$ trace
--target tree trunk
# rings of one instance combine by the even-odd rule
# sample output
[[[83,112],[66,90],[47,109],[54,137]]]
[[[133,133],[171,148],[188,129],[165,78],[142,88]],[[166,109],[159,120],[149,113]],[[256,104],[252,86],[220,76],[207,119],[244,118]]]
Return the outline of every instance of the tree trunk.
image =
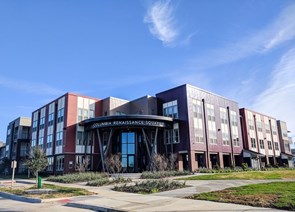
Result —
[[[35,175],[36,177],[36,188],[38,188],[38,173],[37,171]]]

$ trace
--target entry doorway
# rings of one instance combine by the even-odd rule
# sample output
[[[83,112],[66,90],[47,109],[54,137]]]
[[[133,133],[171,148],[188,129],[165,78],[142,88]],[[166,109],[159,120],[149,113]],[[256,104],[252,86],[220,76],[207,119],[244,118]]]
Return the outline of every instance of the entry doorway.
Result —
[[[205,161],[205,157],[204,153],[196,153],[196,158],[198,163],[198,167],[196,168],[202,168],[206,167]]]
[[[136,149],[135,142],[135,132],[122,132],[121,135],[121,139],[122,161],[122,171],[125,172],[135,172],[135,147]]]
[[[218,161],[217,154],[210,154],[210,157],[211,165],[213,169],[219,167]]]
[[[183,170],[189,170],[188,156],[187,152],[186,154],[182,154],[183,168]]]

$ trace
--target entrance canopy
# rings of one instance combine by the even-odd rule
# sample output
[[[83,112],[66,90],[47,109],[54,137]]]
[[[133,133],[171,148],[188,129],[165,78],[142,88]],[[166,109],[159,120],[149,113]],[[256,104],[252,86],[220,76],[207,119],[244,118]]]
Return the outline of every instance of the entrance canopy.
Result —
[[[169,117],[158,116],[150,115],[121,115],[117,116],[106,116],[93,118],[85,120],[81,122],[80,121],[80,125],[84,126],[86,130],[99,129],[106,128],[127,127],[138,127],[142,128],[147,127],[168,128],[172,128],[173,124],[173,119]]]

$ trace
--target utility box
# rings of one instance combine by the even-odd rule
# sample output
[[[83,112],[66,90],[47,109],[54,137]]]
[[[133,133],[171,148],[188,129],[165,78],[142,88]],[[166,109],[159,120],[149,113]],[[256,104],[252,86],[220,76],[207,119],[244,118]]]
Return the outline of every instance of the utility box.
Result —
[[[38,177],[38,181],[37,188],[40,189],[42,185],[42,181],[41,177]]]

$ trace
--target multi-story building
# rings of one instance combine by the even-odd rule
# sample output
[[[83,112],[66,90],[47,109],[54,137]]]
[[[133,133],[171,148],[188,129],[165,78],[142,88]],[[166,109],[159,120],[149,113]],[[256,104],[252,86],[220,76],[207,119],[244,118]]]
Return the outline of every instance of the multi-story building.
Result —
[[[281,142],[283,138],[288,139],[287,134],[286,126],[285,122],[279,122],[274,118],[248,109],[242,108],[240,111],[244,144],[244,151],[243,153],[244,161],[247,162],[250,167],[259,169],[268,165],[272,166],[277,164],[282,166],[281,154],[285,149],[285,145]],[[281,123],[283,131],[279,131],[278,123]]]
[[[1,162],[5,156],[5,151],[6,151],[4,142],[0,141],[0,164]]]
[[[112,154],[120,154],[123,172],[140,172],[148,169],[154,157],[157,153],[166,155],[168,158],[172,154],[177,155],[177,165],[180,170],[195,170],[203,167],[207,168],[240,166],[243,160],[248,163],[250,167],[256,168],[270,164],[274,165],[280,163],[282,156],[292,154],[279,145],[280,134],[284,137],[285,128],[283,123],[279,122],[282,132],[278,130],[277,121],[273,118],[245,109],[239,109],[238,103],[199,88],[186,84],[159,93],[154,96],[146,96],[130,101],[122,99],[111,97],[102,100],[95,98],[68,93],[45,105],[32,113],[31,147],[40,146],[46,154],[48,161],[47,172],[57,174],[77,171],[79,164],[87,159],[89,163],[88,169],[98,171],[107,171],[107,159]]]
[[[167,116],[172,117],[175,123],[173,127],[174,131],[177,130],[177,134],[178,140],[174,139],[165,143],[166,148],[173,152],[177,153],[178,159],[179,169],[186,169],[195,170],[201,167],[211,168],[218,167],[222,168],[241,165],[241,154],[243,147],[239,117],[239,110],[238,103],[196,87],[187,84],[156,94],[158,101],[160,114]]]
[[[96,154],[97,145],[89,143],[85,144],[83,136],[84,134],[84,127],[77,125],[81,121],[98,116],[100,116],[101,108],[100,102],[98,99],[84,96],[77,95],[72,93],[67,93],[62,96],[40,108],[32,113],[32,123],[31,146],[32,147],[38,146],[43,149],[47,156],[48,162],[47,172],[52,173],[58,173],[71,172],[75,171],[75,164],[83,162],[81,161],[86,155],[92,158],[97,158],[92,156]],[[91,160],[91,164],[89,168],[92,168],[97,161]]]
[[[291,151],[291,147],[292,141],[288,136],[288,131],[286,122],[279,120],[277,121],[279,140],[280,140],[281,156],[280,164],[284,166],[293,167],[293,156]]]
[[[16,171],[18,173],[22,173],[26,171],[25,163],[25,159],[28,157],[29,151],[30,139],[31,119],[26,117],[20,117],[9,123],[7,130],[6,147],[6,151],[5,155],[10,161],[14,160],[18,161]]]

